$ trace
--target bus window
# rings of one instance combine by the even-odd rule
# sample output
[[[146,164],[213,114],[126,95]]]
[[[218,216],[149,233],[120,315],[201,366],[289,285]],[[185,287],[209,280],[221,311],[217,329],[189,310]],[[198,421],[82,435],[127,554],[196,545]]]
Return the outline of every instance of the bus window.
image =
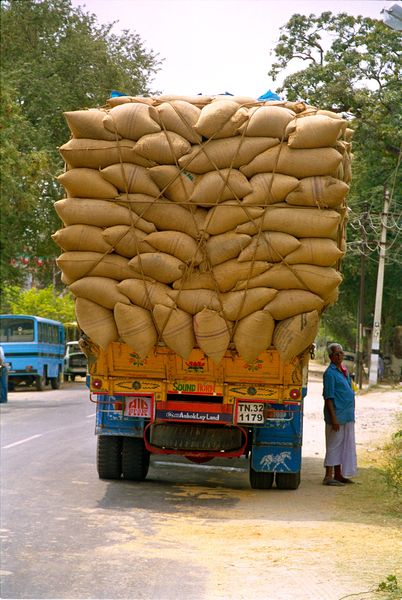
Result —
[[[2,319],[1,324],[0,337],[0,341],[4,343],[7,342],[34,342],[34,324],[33,320],[29,319],[8,318],[6,319]]]

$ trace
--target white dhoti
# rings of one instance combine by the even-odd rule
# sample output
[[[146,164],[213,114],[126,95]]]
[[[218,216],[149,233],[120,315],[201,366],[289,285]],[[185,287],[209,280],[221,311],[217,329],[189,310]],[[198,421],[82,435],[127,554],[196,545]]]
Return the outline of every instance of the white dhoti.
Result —
[[[343,477],[354,477],[357,473],[357,461],[355,439],[355,422],[350,422],[340,426],[339,431],[333,431],[331,424],[326,424],[325,435],[326,433],[326,453],[324,463],[324,467],[332,467],[337,465],[341,465]]]

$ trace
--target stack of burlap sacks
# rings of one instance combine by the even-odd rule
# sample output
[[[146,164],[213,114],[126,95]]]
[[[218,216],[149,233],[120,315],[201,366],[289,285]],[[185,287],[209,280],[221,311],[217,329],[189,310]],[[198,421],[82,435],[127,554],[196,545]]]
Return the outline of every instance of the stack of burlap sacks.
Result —
[[[76,111],[65,114],[73,138],[60,148],[67,170],[58,178],[67,195],[54,206],[64,226],[52,236],[63,252],[57,261],[64,282],[76,298],[76,316],[80,327],[93,341],[105,350],[112,341],[125,341],[142,359],[152,352],[155,345],[165,345],[186,359],[194,347],[199,347],[217,364],[228,350],[237,351],[246,362],[253,362],[264,349],[274,346],[284,359],[292,359],[314,342],[321,312],[336,300],[341,277],[338,267],[345,248],[346,197],[350,178],[350,132],[341,116],[300,103],[261,102],[239,97],[162,97],[152,98],[121,97],[108,100],[107,108]]]

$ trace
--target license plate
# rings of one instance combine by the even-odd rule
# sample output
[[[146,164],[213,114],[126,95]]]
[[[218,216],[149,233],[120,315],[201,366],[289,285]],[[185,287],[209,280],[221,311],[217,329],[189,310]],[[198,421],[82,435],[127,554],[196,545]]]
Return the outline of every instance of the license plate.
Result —
[[[238,402],[237,422],[240,423],[250,424],[263,423],[264,421],[264,403]]]

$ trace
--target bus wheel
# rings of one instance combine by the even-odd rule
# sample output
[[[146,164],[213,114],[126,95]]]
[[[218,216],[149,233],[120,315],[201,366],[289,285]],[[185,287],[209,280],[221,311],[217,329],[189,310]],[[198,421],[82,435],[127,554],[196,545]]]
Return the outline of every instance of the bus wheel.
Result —
[[[73,383],[75,380],[75,376],[76,378],[75,374],[70,374],[70,378]]]
[[[276,483],[277,488],[281,489],[290,490],[294,490],[298,488],[300,484],[301,477],[299,472],[293,473],[277,472],[275,477]]]
[[[43,374],[41,375],[36,376],[35,381],[35,387],[37,391],[42,391],[45,389],[46,383],[46,377],[45,373],[41,373]]]
[[[149,469],[150,453],[146,450],[144,442],[142,438],[128,437],[123,437],[122,460],[122,471],[124,479],[136,481],[141,481],[145,479]]]
[[[97,470],[100,479],[121,479],[121,466],[122,462],[121,455],[121,437],[117,436],[97,436]]]
[[[250,484],[253,489],[271,489],[273,484],[274,478],[274,472],[256,472],[250,465],[250,470],[249,474]]]
[[[50,378],[50,382],[52,390],[53,389],[60,389],[61,385],[61,375],[60,371],[58,375],[59,376]]]

